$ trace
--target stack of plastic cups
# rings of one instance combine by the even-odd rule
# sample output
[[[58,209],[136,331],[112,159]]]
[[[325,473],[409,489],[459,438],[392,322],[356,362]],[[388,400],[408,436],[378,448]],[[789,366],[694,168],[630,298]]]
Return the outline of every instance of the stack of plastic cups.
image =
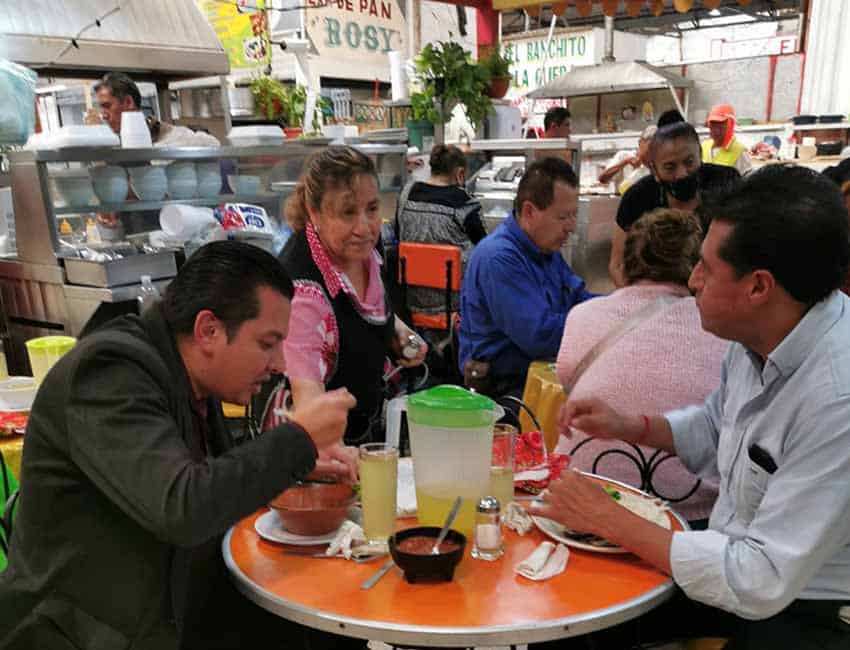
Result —
[[[26,340],[26,345],[33,376],[36,382],[40,384],[52,366],[66,353],[73,348],[77,341],[75,337],[61,336],[47,336]]]

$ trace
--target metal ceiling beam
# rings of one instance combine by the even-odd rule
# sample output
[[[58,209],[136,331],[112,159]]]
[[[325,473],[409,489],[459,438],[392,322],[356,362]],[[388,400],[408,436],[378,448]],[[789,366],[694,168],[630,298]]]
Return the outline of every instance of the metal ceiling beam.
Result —
[[[737,5],[737,0],[732,4],[724,4],[719,9],[721,16],[728,16],[746,14],[754,21],[771,21],[794,18],[801,7],[801,0],[754,0],[745,10]],[[708,10],[697,8],[685,15],[677,12],[669,6],[661,16],[646,15],[635,18],[619,15],[616,20],[616,29],[620,31],[637,31],[663,29],[667,31],[679,31],[674,25],[691,23],[694,16],[703,19],[708,17]],[[603,26],[604,16],[600,13],[585,17],[578,16],[574,6],[563,15],[569,27]],[[541,9],[540,18],[541,22],[547,22],[551,12],[551,8]],[[778,12],[777,18],[772,18],[761,13],[775,8]],[[503,13],[503,17],[512,14],[523,15],[522,9]],[[689,31],[694,28],[689,25],[680,31]],[[795,15],[786,15],[790,10]]]

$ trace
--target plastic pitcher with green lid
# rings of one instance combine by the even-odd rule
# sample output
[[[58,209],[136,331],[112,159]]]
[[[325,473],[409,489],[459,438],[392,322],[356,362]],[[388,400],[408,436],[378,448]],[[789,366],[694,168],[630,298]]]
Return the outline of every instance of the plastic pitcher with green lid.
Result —
[[[439,385],[407,397],[407,409],[419,523],[424,526],[441,526],[456,497],[461,496],[465,500],[452,528],[469,535],[472,531],[476,503],[489,489],[493,425],[504,413],[503,409],[489,398],[452,385]]]

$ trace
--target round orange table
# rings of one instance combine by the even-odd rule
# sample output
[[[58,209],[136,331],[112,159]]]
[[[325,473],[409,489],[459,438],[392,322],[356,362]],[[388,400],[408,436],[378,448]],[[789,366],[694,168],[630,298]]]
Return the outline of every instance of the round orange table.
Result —
[[[506,530],[506,554],[495,562],[478,561],[470,557],[470,543],[451,583],[410,585],[396,566],[370,590],[360,590],[360,585],[385,563],[385,557],[361,564],[345,560],[304,557],[284,553],[286,547],[260,539],[253,526],[259,512],[234,525],[223,540],[223,556],[239,590],[258,605],[285,618],[315,628],[344,635],[390,643],[440,647],[466,647],[482,645],[511,645],[551,640],[593,632],[630,620],[658,606],[673,594],[674,581],[632,555],[610,555],[573,549],[565,572],[546,581],[536,582],[517,575],[512,568],[530,554],[545,537],[536,528],[523,537]],[[416,525],[415,519],[398,520],[400,529]],[[674,529],[683,529],[682,522],[673,514]]]

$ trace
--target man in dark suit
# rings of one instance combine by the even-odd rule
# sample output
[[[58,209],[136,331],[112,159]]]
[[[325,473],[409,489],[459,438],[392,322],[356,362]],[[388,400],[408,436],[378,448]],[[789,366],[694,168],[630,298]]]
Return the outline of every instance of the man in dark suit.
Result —
[[[271,373],[284,371],[282,341],[287,335],[292,283],[275,258],[258,248],[238,242],[217,242],[200,249],[183,267],[161,300],[139,316],[118,317],[87,336],[54,366],[40,387],[29,420],[23,458],[20,499],[7,570],[0,577],[0,647],[51,649],[231,648],[248,646],[270,620],[278,624],[278,641],[295,647],[304,630],[274,619],[239,597],[227,579],[220,552],[221,535],[227,528],[312,471],[321,452],[324,464],[351,462],[337,450],[354,399],[344,389],[326,394],[293,413],[289,422],[237,448],[227,435],[219,399],[245,405]]]

